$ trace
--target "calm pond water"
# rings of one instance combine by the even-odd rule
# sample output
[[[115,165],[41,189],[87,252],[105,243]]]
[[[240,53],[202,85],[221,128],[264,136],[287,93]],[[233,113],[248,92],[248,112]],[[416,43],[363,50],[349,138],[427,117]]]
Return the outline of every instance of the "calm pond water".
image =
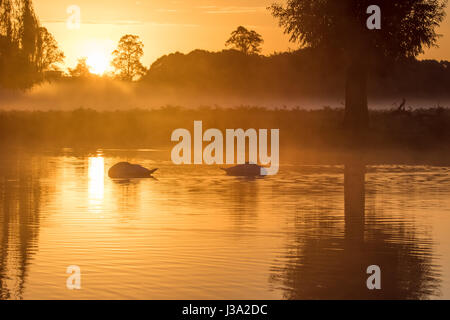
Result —
[[[381,298],[419,299],[450,298],[450,168],[421,166],[365,166],[355,163],[345,166],[303,166],[293,163],[283,164],[278,175],[259,179],[245,179],[225,176],[217,166],[174,166],[168,161],[156,160],[155,153],[147,151],[107,150],[86,157],[67,150],[59,154],[0,155],[0,298],[5,299],[288,299]],[[107,168],[124,159],[151,168],[159,168],[154,179],[114,181],[107,177]],[[374,264],[381,267],[381,291],[369,291],[366,286],[366,267]],[[81,290],[68,290],[66,268],[74,264],[81,268]]]

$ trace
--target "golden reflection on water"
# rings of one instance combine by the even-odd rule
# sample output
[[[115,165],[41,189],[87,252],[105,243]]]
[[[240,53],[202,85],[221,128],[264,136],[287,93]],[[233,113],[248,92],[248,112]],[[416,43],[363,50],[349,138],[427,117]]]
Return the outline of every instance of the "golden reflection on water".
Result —
[[[104,158],[100,156],[95,157],[89,157],[88,177],[89,179],[88,185],[89,201],[89,211],[96,213],[101,212],[104,195],[104,179],[105,177]]]
[[[415,166],[386,166],[368,167],[355,163],[344,166],[300,166],[287,163],[277,176],[260,179],[242,179],[226,176],[215,166],[175,166],[165,160],[154,161],[151,153],[124,159],[116,154],[100,154],[88,157],[69,153],[62,156],[36,155],[0,156],[0,298],[5,299],[65,298],[204,299],[239,299],[398,298],[417,299],[450,297],[450,239],[447,232],[450,226],[450,168]],[[159,168],[155,179],[110,180],[105,174],[110,166],[122,160],[139,163],[150,168]],[[367,292],[365,268],[371,264],[379,264],[382,270],[382,292]],[[82,273],[82,291],[67,290],[65,269],[70,265],[79,265]]]

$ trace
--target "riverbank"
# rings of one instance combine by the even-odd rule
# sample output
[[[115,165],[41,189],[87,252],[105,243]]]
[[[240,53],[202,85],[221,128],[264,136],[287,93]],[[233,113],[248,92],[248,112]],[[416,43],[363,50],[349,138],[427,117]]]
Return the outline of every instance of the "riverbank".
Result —
[[[255,107],[241,107],[230,109],[205,107],[194,109],[185,109],[178,107],[164,107],[150,110],[138,109],[126,111],[97,111],[89,109],[80,109],[72,111],[0,111],[0,143],[3,148],[48,149],[72,148],[77,150],[117,149],[124,148],[170,150],[176,143],[171,141],[171,133],[178,128],[185,128],[192,131],[194,120],[202,120],[204,129],[217,128],[223,132],[227,129],[280,129],[280,159],[293,159],[306,163],[342,163],[348,152],[345,141],[345,129],[343,124],[344,110],[327,108],[317,110],[289,109],[280,109],[274,110]],[[429,108],[431,109],[375,111],[370,111],[370,128],[365,147],[366,161],[380,163],[419,163],[450,164],[450,110],[443,108]]]

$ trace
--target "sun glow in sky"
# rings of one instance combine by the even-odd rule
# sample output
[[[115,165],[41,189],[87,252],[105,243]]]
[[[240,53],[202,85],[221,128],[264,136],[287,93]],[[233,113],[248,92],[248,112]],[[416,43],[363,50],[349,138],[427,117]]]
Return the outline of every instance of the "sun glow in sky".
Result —
[[[89,67],[91,72],[98,75],[103,75],[104,73],[112,70],[110,62],[111,62],[111,51],[106,48],[97,48],[95,47],[87,50],[86,58],[87,58],[86,62]]]
[[[113,41],[108,39],[102,39],[88,38],[85,40],[80,40],[80,45],[76,49],[79,53],[79,55],[87,58],[86,62],[91,72],[98,75],[103,75],[104,73],[112,71],[111,61],[112,59],[112,52],[117,44]]]
[[[128,34],[138,35],[145,44],[143,62],[147,67],[161,56],[178,51],[187,53],[195,49],[202,49],[216,51],[224,49],[224,44],[232,31],[240,24],[260,32],[264,39],[263,53],[268,54],[298,48],[296,44],[290,42],[267,9],[274,1],[282,4],[283,0],[128,0],[117,1],[102,0],[34,0],[36,12],[41,22],[55,37],[66,56],[65,65],[72,68],[80,57],[86,57],[93,73],[101,74],[110,68],[111,53],[115,48],[121,36]],[[440,48],[429,49],[422,58],[450,60],[450,30],[450,19],[447,18],[438,32],[444,35],[439,42]],[[81,28],[72,30],[66,27],[69,16],[66,9],[72,5],[78,5],[81,11]]]
[[[87,55],[87,64],[89,67],[91,72],[95,74],[101,75],[105,73],[109,65],[109,61],[107,55],[101,52],[92,52]]]

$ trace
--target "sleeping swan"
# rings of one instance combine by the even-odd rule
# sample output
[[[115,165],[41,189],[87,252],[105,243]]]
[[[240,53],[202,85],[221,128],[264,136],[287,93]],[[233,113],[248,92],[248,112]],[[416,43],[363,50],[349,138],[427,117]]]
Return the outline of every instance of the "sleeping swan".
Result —
[[[237,176],[246,176],[248,177],[263,176],[267,174],[265,168],[253,163],[248,163],[239,165],[229,168],[220,168],[223,170],[228,174],[226,175]]]
[[[145,168],[140,165],[135,164],[131,164],[127,162],[119,162],[110,168],[108,172],[109,177],[114,179],[117,178],[147,178],[151,176],[157,169],[150,170]]]

